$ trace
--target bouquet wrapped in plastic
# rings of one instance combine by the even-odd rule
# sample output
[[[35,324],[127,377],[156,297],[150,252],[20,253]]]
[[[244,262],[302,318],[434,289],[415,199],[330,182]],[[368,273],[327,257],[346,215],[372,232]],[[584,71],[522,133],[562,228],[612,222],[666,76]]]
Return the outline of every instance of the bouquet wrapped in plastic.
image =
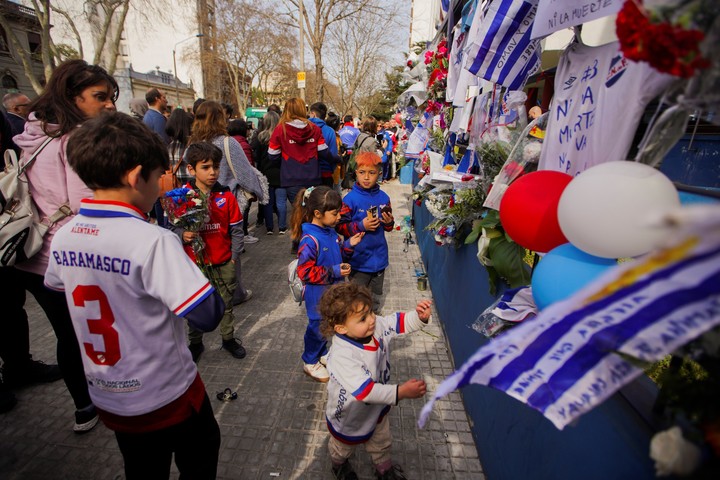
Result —
[[[184,187],[175,189],[169,191],[160,199],[162,206],[168,217],[169,222],[174,226],[190,232],[198,233],[209,220],[209,210],[207,201],[207,197],[198,190]],[[205,245],[200,235],[195,235],[190,245],[194,253],[196,262],[204,273],[206,264],[204,255]]]

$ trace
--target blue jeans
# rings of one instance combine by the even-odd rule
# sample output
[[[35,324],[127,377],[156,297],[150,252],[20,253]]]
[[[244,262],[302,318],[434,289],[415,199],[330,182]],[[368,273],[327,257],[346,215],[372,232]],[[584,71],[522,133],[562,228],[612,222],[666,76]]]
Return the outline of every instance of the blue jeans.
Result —
[[[274,191],[276,207],[277,207],[279,227],[280,230],[287,230],[287,204],[288,198],[287,193],[287,189],[278,187],[273,189],[271,186],[271,191],[275,190]]]
[[[303,362],[307,364],[314,364],[319,362],[321,356],[325,355],[328,351],[328,347],[326,339],[320,332],[320,327],[321,319],[308,319],[308,325],[304,337],[304,351],[302,355]]]
[[[386,182],[389,178],[389,171],[390,163],[391,162],[387,161],[384,163],[382,163],[382,180],[386,180]]]
[[[276,206],[276,193],[277,187],[269,186],[269,200],[267,204],[262,206],[258,205],[260,209],[261,207],[264,215],[264,221],[266,228],[267,232],[272,232],[274,229],[274,224],[273,213],[277,208],[278,220],[282,226],[280,219],[280,210]]]

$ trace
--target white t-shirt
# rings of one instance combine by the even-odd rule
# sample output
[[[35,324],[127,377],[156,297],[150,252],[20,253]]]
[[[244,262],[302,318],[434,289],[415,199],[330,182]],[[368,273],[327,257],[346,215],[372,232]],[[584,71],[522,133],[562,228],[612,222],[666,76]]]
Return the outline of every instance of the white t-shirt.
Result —
[[[676,77],[660,73],[646,63],[638,63],[625,59],[620,51],[618,41],[598,47],[592,47],[575,43],[568,47],[562,55],[556,73],[553,99],[538,169],[560,171],[574,176],[595,165],[610,161],[625,160],[644,109],[648,103],[666,88]]]
[[[83,200],[79,214],[57,232],[52,241],[45,283],[49,288],[65,292],[81,352],[90,395],[94,404],[103,410],[117,415],[134,416],[152,412],[178,398],[187,390],[197,375],[197,370],[186,343],[185,322],[182,318],[215,290],[184,252],[178,237],[170,231],[148,223],[143,213],[131,206],[117,202]]]

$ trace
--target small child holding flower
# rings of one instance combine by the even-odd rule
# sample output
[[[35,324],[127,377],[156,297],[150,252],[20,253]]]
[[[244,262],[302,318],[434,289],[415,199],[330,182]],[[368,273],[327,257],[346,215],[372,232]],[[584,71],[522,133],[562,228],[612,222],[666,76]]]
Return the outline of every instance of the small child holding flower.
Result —
[[[228,351],[233,357],[241,359],[247,355],[242,343],[234,337],[233,296],[237,285],[236,270],[234,265],[242,251],[244,236],[242,227],[243,219],[237,200],[228,187],[218,183],[220,164],[223,154],[219,148],[209,142],[199,142],[187,146],[184,158],[188,171],[194,178],[185,187],[198,190],[207,198],[209,220],[196,232],[189,231],[176,227],[170,227],[182,240],[186,254],[195,261],[195,253],[191,245],[196,236],[200,235],[205,245],[203,253],[205,265],[204,269],[215,289],[221,294],[226,306],[225,313],[220,323],[219,330],[222,337],[222,348]],[[204,349],[202,332],[191,326],[189,330],[189,346],[193,359],[196,363]]]

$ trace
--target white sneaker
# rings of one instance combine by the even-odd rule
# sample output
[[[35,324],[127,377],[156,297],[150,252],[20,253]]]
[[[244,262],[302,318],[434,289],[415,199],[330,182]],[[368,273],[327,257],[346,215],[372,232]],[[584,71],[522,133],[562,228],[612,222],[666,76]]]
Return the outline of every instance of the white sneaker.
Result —
[[[328,354],[322,355],[319,361],[322,365],[326,367],[327,365]]]
[[[258,238],[251,235],[245,235],[244,238],[244,242],[248,244],[253,244],[258,242],[259,240]]]
[[[314,364],[305,364],[303,369],[305,374],[309,376],[313,379],[319,382],[324,383],[328,382],[330,377],[328,372],[326,368],[320,363]]]

